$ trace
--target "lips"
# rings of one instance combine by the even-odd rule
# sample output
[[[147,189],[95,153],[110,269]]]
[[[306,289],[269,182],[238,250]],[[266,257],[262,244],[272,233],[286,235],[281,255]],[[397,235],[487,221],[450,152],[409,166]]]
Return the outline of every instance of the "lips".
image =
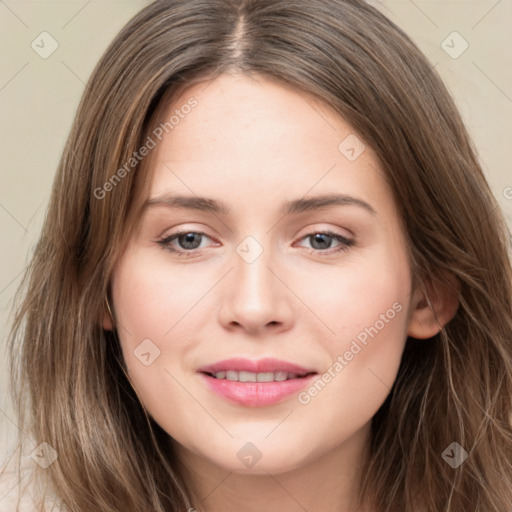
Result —
[[[314,370],[285,361],[268,358],[255,361],[240,358],[218,361],[214,364],[201,367],[198,371],[208,388],[216,394],[231,402],[250,407],[261,407],[277,403],[298,392],[312,381],[318,373]]]
[[[213,374],[207,374],[217,379],[223,379],[231,381],[244,382],[280,382],[293,379],[305,377],[307,375],[300,375],[296,373],[288,373],[283,371],[271,372],[260,372],[256,373],[252,372],[228,370],[229,371],[220,371]]]
[[[231,358],[233,359],[223,360],[216,363],[199,368],[199,372],[213,375],[219,372],[248,372],[257,374],[260,373],[270,373],[283,372],[289,374],[296,374],[299,378],[312,373],[317,373],[315,369],[307,368],[282,360],[270,358],[265,358],[255,361],[243,358]]]

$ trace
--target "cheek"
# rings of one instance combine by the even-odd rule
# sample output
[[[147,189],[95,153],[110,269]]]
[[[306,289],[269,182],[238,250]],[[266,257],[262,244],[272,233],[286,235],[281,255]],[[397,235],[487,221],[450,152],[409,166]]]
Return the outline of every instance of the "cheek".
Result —
[[[179,304],[183,299],[183,290],[178,293],[172,291],[179,285],[165,274],[166,270],[148,256],[134,248],[126,252],[119,262],[112,277],[112,290],[115,307],[117,329],[124,358],[129,373],[138,389],[151,388],[162,375],[162,371],[165,367],[165,358],[167,350],[164,346],[165,335],[173,326],[177,312],[181,310]],[[177,352],[180,346],[175,346]]]
[[[162,397],[170,398],[168,390],[170,377],[166,372],[165,351],[162,345],[162,332],[170,327],[162,325],[162,311],[173,304],[167,304],[172,294],[163,294],[164,288],[163,283],[155,280],[155,269],[127,253],[120,262],[112,279],[112,290],[116,315],[117,332],[127,372],[133,387],[145,409],[154,417],[153,411],[161,411],[166,407]],[[173,402],[178,402],[174,397]]]
[[[167,411],[170,400],[179,408],[189,403],[190,398],[181,388],[173,376],[181,380],[176,370],[186,359],[186,352],[191,350],[199,337],[198,332],[204,328],[200,318],[207,318],[206,312],[201,309],[207,303],[199,301],[211,285],[210,282],[199,281],[198,277],[184,268],[181,272],[176,265],[170,265],[157,253],[132,248],[126,252],[120,260],[112,277],[112,288],[118,332],[121,347],[129,376],[141,400],[149,411],[156,412]]]
[[[194,280],[194,275],[189,272],[180,272],[179,267],[166,264],[166,260],[158,253],[141,250],[134,248],[123,256],[118,265],[112,279],[112,286],[117,317],[126,334],[125,339],[131,339],[135,341],[142,336],[150,338],[161,339],[165,337],[168,332],[186,312],[200,297],[199,292],[204,286],[199,282]]]
[[[397,315],[396,309],[406,310],[410,299],[410,279],[409,268],[405,255],[391,244],[374,250],[370,249],[363,254],[350,255],[335,265],[318,265],[306,276],[307,272],[295,281],[294,285],[298,295],[302,296],[309,307],[324,323],[329,329],[325,331],[325,340],[338,349],[342,349],[347,342],[378,322],[378,327],[382,327],[382,315],[388,332],[397,329],[399,333],[405,332],[404,328],[407,320],[405,314]],[[314,271],[314,279],[310,278]],[[400,305],[393,307],[396,302]]]
[[[328,411],[335,424],[341,427],[348,422],[347,411],[350,411],[350,422],[361,425],[370,420],[389,394],[397,374],[406,338],[408,305],[410,290],[409,266],[403,252],[398,253],[396,246],[372,253],[365,261],[361,260],[337,269],[329,280],[329,300],[319,298],[315,305],[321,313],[319,314],[336,334],[326,338],[324,345],[330,356],[330,364],[316,382],[299,397],[299,401],[307,407]],[[337,435],[333,429],[328,435]]]

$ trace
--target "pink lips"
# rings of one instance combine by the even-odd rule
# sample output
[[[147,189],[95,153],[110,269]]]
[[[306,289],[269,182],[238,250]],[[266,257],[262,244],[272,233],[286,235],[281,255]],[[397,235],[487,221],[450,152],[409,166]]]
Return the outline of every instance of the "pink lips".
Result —
[[[198,371],[208,387],[217,394],[229,400],[245,406],[255,407],[273,404],[298,391],[310,383],[317,373],[315,370],[306,368],[289,362],[268,358],[255,361],[241,358],[227,359],[214,364],[201,367]],[[231,370],[253,372],[253,373],[274,372],[280,371],[299,375],[300,377],[278,382],[242,382],[218,379],[212,376],[217,372]]]
[[[226,360],[220,361],[214,364],[201,367],[198,371],[205,373],[215,373],[221,371],[233,370],[238,371],[245,371],[257,373],[264,372],[272,372],[283,371],[289,373],[296,373],[300,375],[304,375],[308,373],[314,373],[315,369],[308,369],[303,367],[286,361],[269,358],[265,358],[255,361],[243,358],[233,358]]]

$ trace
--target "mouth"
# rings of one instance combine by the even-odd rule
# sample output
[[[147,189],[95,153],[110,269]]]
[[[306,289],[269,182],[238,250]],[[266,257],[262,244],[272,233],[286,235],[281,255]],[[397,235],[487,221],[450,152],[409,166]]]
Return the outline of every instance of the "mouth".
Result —
[[[232,403],[249,407],[259,407],[266,406],[280,402],[290,397],[312,382],[319,372],[286,361],[268,358],[255,361],[242,358],[236,358],[218,362],[214,364],[200,368],[198,372],[202,377],[208,389],[218,396]]]
[[[290,373],[282,370],[274,372],[258,372],[258,373],[246,371],[232,370],[220,371],[214,373],[208,372],[200,372],[202,373],[216,379],[237,382],[257,382],[261,383],[270,382],[282,382],[295,379],[302,379],[316,374],[316,372],[309,372],[301,374],[295,373]]]

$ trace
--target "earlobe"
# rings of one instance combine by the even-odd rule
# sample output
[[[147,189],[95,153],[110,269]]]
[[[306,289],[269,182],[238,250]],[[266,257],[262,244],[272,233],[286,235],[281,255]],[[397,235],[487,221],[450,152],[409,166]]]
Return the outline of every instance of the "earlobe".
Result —
[[[102,326],[104,330],[107,330],[112,331],[113,329],[112,321],[108,311],[106,312],[104,312],[103,317]]]
[[[113,317],[110,306],[107,298],[105,301],[105,306],[103,314],[102,326],[104,330],[107,330],[112,331],[113,329]]]
[[[419,339],[426,339],[435,336],[446,324],[450,322],[455,315],[459,304],[458,298],[459,284],[456,278],[452,274],[444,273],[436,281],[430,280],[426,283],[418,285],[414,291],[411,303],[411,316],[407,332],[408,336]]]

